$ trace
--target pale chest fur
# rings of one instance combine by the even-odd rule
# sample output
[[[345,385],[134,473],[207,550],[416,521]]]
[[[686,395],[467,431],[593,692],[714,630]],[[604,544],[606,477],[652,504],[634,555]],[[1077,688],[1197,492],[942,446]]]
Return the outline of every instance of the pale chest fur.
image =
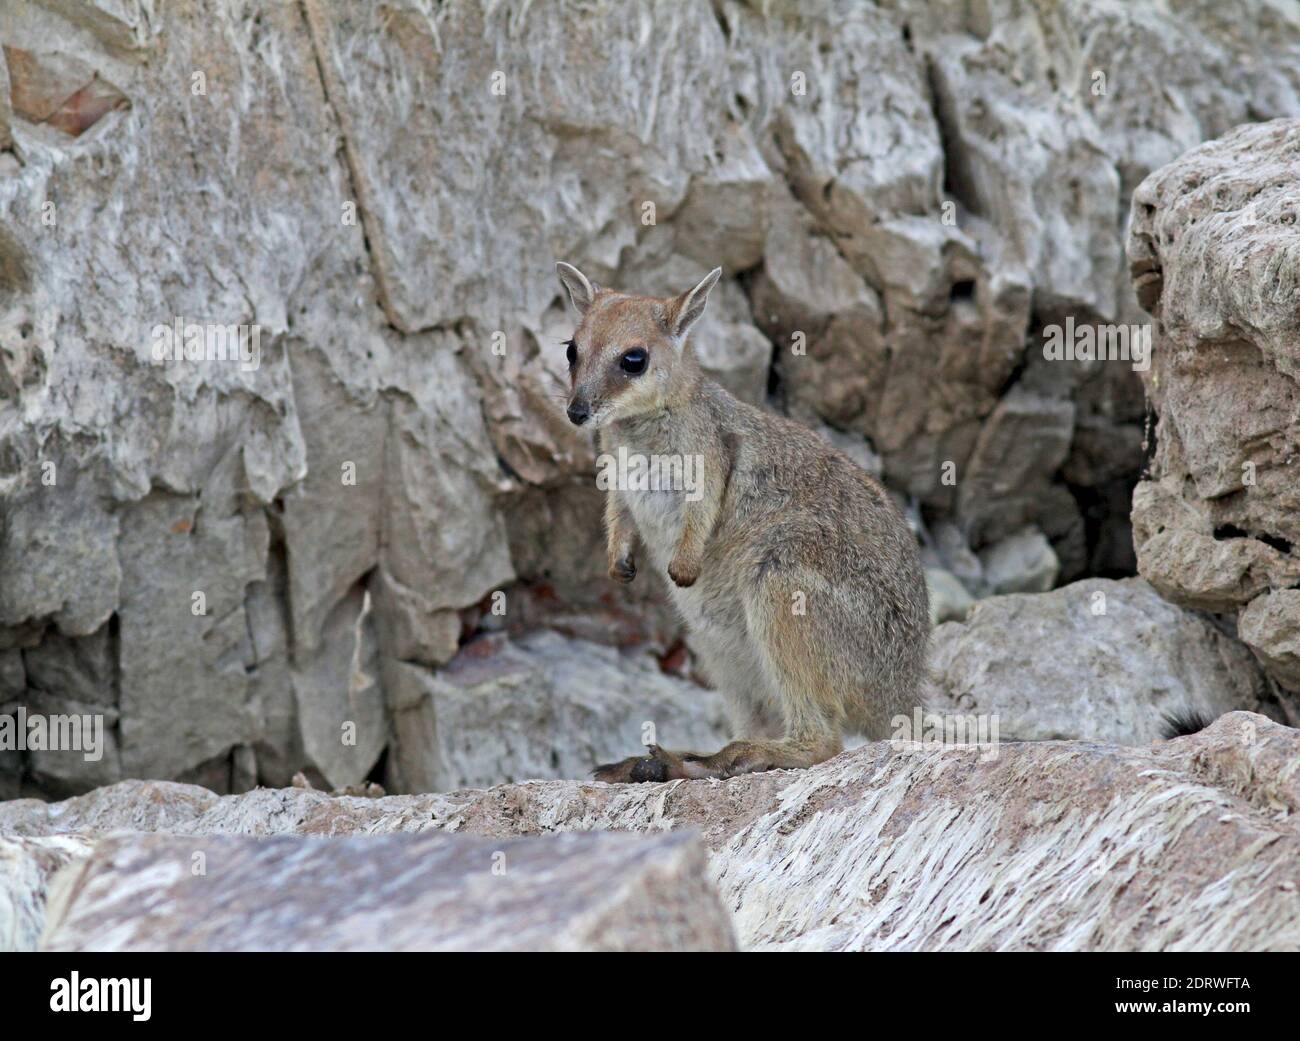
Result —
[[[685,500],[683,491],[622,491],[611,493],[620,495],[631,513],[647,564],[664,576],[680,544]],[[667,580],[665,586],[670,598],[693,631],[699,635],[712,627],[705,591],[712,584],[709,577],[703,574],[693,587],[682,588]]]
[[[624,430],[605,438],[604,452],[615,461],[618,480],[609,494],[617,495],[632,516],[639,538],[655,564],[663,570],[672,559],[681,540],[684,514],[689,496],[697,495],[703,478],[702,461],[698,453],[689,452],[671,436],[671,430],[657,426],[641,430]]]
[[[616,495],[633,522],[644,562],[664,577],[683,548],[684,529],[693,525],[697,540],[702,530],[708,543],[716,527],[721,459],[715,429],[686,417],[665,415],[663,419],[621,424],[603,433],[602,452],[617,459],[624,478],[608,493]],[[668,593],[690,626],[698,632],[716,623],[716,601],[727,578],[714,567],[701,560],[697,581],[686,587],[667,581]]]
[[[620,491],[614,494],[619,494],[631,513],[641,540],[656,564],[665,569],[671,560],[680,541],[683,521],[684,493],[679,491],[647,490],[643,491]]]

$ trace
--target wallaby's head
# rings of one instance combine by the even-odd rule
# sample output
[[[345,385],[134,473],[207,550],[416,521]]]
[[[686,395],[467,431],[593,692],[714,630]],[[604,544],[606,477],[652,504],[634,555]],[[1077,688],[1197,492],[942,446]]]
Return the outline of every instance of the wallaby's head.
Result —
[[[683,380],[693,376],[695,362],[686,356],[687,335],[704,312],[708,295],[722,273],[717,267],[692,288],[676,297],[660,298],[627,295],[597,286],[572,265],[557,263],[559,280],[580,322],[567,346],[572,390],[566,415],[576,425],[590,424],[593,428],[612,419],[624,419],[664,409]]]

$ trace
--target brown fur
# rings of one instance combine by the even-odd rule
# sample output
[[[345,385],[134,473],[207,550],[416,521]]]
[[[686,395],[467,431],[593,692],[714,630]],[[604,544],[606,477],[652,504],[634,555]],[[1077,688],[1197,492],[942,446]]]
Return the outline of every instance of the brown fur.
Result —
[[[887,494],[871,477],[809,429],[741,402],[703,375],[687,337],[721,271],[715,270],[694,288],[670,300],[627,295],[596,287],[573,267],[559,265],[561,282],[581,319],[574,336],[571,408],[588,408],[603,451],[703,459],[702,497],[692,502],[684,490],[609,491],[605,513],[610,577],[633,581],[641,556],[671,579],[671,596],[692,632],[691,642],[706,671],[727,699],[736,740],[715,754],[675,753],[652,746],[648,755],[596,768],[597,780],[623,781],[730,776],[756,770],[809,766],[839,753],[846,729],[877,739],[889,736],[891,718],[914,708],[926,656],[929,629],[927,595],[915,539]],[[620,369],[620,359],[635,346],[649,352],[646,372],[633,376]]]

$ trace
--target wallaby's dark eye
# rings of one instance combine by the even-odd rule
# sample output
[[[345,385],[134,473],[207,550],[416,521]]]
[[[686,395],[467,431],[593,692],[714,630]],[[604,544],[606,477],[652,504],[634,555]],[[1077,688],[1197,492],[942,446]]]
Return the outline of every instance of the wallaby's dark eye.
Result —
[[[566,354],[568,365],[572,368],[576,364],[577,356],[576,342],[571,340],[567,342],[567,349]]]
[[[622,356],[619,363],[622,370],[630,374],[637,375],[645,371],[648,361],[648,354],[646,350],[638,347],[625,352]]]

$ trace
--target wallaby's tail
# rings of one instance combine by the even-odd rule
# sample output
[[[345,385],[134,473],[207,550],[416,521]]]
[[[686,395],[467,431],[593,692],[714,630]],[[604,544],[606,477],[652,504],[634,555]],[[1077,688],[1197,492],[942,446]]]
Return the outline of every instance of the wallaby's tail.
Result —
[[[1191,709],[1181,709],[1164,713],[1162,719],[1162,736],[1167,739],[1194,734],[1208,726],[1212,719],[1202,712]]]

